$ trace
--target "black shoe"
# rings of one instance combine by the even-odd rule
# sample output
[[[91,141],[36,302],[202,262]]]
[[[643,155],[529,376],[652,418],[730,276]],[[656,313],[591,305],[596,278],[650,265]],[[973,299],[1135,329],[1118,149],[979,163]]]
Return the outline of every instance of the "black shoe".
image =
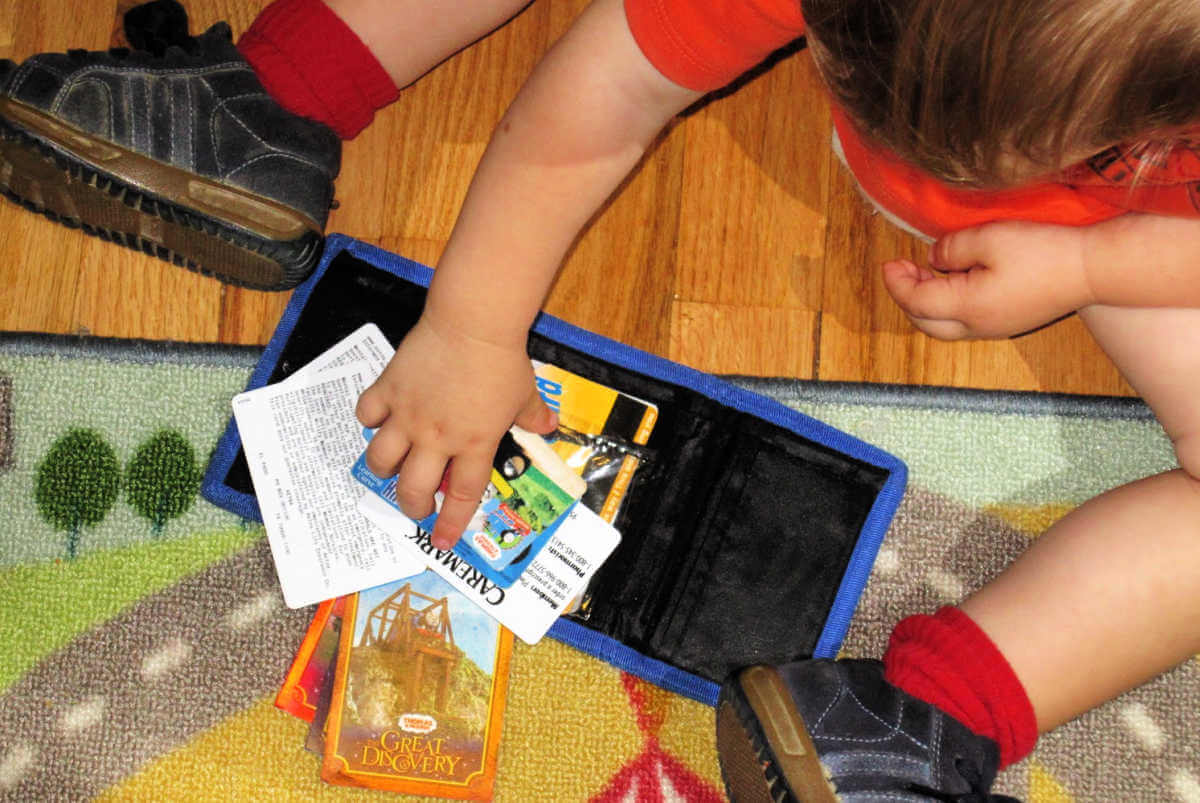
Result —
[[[870,801],[1015,801],[1011,798],[989,794],[999,764],[998,748],[993,741],[977,735],[941,711],[884,681],[882,664],[872,661],[810,660],[779,667],[752,667],[741,672],[723,686],[717,708],[717,747],[727,791],[733,803],[854,803]]]
[[[173,0],[158,0],[133,9],[125,16],[126,37],[138,49],[39,54],[20,64],[0,61],[0,190],[13,200],[56,221],[226,281],[258,289],[282,290],[294,286],[313,270],[319,258],[341,152],[340,139],[325,126],[289,113],[270,98],[233,43],[229,26],[219,22],[199,37],[188,36],[186,12]]]

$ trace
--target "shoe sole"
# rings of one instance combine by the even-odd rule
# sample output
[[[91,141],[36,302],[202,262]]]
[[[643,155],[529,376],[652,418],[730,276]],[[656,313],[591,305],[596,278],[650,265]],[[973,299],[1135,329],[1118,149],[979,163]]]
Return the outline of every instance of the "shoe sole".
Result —
[[[836,803],[840,800],[818,755],[802,718],[796,709],[784,682],[774,669],[767,667],[752,667],[743,671],[722,689],[717,710],[717,747],[726,788],[732,803]]]
[[[87,134],[19,101],[0,97],[0,192],[21,205],[59,223],[229,283],[261,290],[287,290],[302,281],[317,266],[324,240],[320,227],[303,213],[257,195],[192,174]]]

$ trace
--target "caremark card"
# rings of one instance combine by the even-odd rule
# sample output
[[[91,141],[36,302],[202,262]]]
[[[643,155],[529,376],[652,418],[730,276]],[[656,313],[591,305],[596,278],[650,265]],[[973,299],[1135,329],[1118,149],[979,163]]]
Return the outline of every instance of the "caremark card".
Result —
[[[422,561],[464,595],[529,644],[538,642],[616,547],[620,539],[617,530],[583,505],[574,505],[539,554],[509,588],[503,588],[451,550],[439,550],[432,545],[429,533],[377,495],[368,493],[359,501],[359,509],[368,520],[395,537],[399,549]]]

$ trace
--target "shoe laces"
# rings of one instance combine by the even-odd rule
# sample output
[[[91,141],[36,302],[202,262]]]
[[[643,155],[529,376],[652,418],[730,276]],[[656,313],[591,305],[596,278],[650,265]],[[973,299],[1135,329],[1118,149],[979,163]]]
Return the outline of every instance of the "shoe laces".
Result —
[[[905,790],[925,796],[932,800],[948,803],[1022,803],[1019,799],[1009,796],[990,793],[990,784],[985,783],[981,772],[973,763],[959,757],[954,760],[954,767],[969,787],[967,792],[951,793],[918,784],[910,784]]]

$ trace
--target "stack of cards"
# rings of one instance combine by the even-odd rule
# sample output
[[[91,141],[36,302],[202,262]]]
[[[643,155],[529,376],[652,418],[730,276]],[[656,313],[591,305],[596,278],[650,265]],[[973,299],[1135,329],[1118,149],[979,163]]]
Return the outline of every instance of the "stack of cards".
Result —
[[[277,701],[278,706],[314,723],[308,745],[323,755],[322,776],[328,782],[479,800],[490,796],[513,633],[532,645],[582,596],[590,579],[620,540],[612,522],[629,492],[631,476],[650,456],[645,447],[657,413],[655,407],[547,364],[534,364],[542,397],[559,413],[560,429],[547,438],[512,428],[496,454],[489,488],[467,532],[453,550],[436,550],[428,537],[435,515],[419,522],[406,518],[395,503],[395,478],[376,478],[366,467],[363,453],[372,433],[359,425],[354,413],[358,398],[389,362],[394,350],[376,326],[368,323],[282,382],[235,396],[233,408],[286,604],[292,607],[321,603]]]
[[[429,571],[419,575],[320,604],[276,701],[277,706],[311,723],[305,747],[321,756],[321,779],[334,784],[382,789],[420,795],[479,800],[491,799],[505,702],[512,634]]]
[[[358,396],[381,372],[394,351],[376,326],[368,323],[284,381],[236,395],[233,407],[286,604],[298,608],[417,574],[429,567],[529,644],[536,644],[620,541],[616,530],[589,507],[574,502],[586,492],[588,483],[539,437],[514,429],[498,456],[490,498],[481,503],[476,530],[450,551],[433,549],[426,527],[403,515],[394,503],[394,479],[374,478],[362,460],[370,433],[358,424],[354,412]]]

